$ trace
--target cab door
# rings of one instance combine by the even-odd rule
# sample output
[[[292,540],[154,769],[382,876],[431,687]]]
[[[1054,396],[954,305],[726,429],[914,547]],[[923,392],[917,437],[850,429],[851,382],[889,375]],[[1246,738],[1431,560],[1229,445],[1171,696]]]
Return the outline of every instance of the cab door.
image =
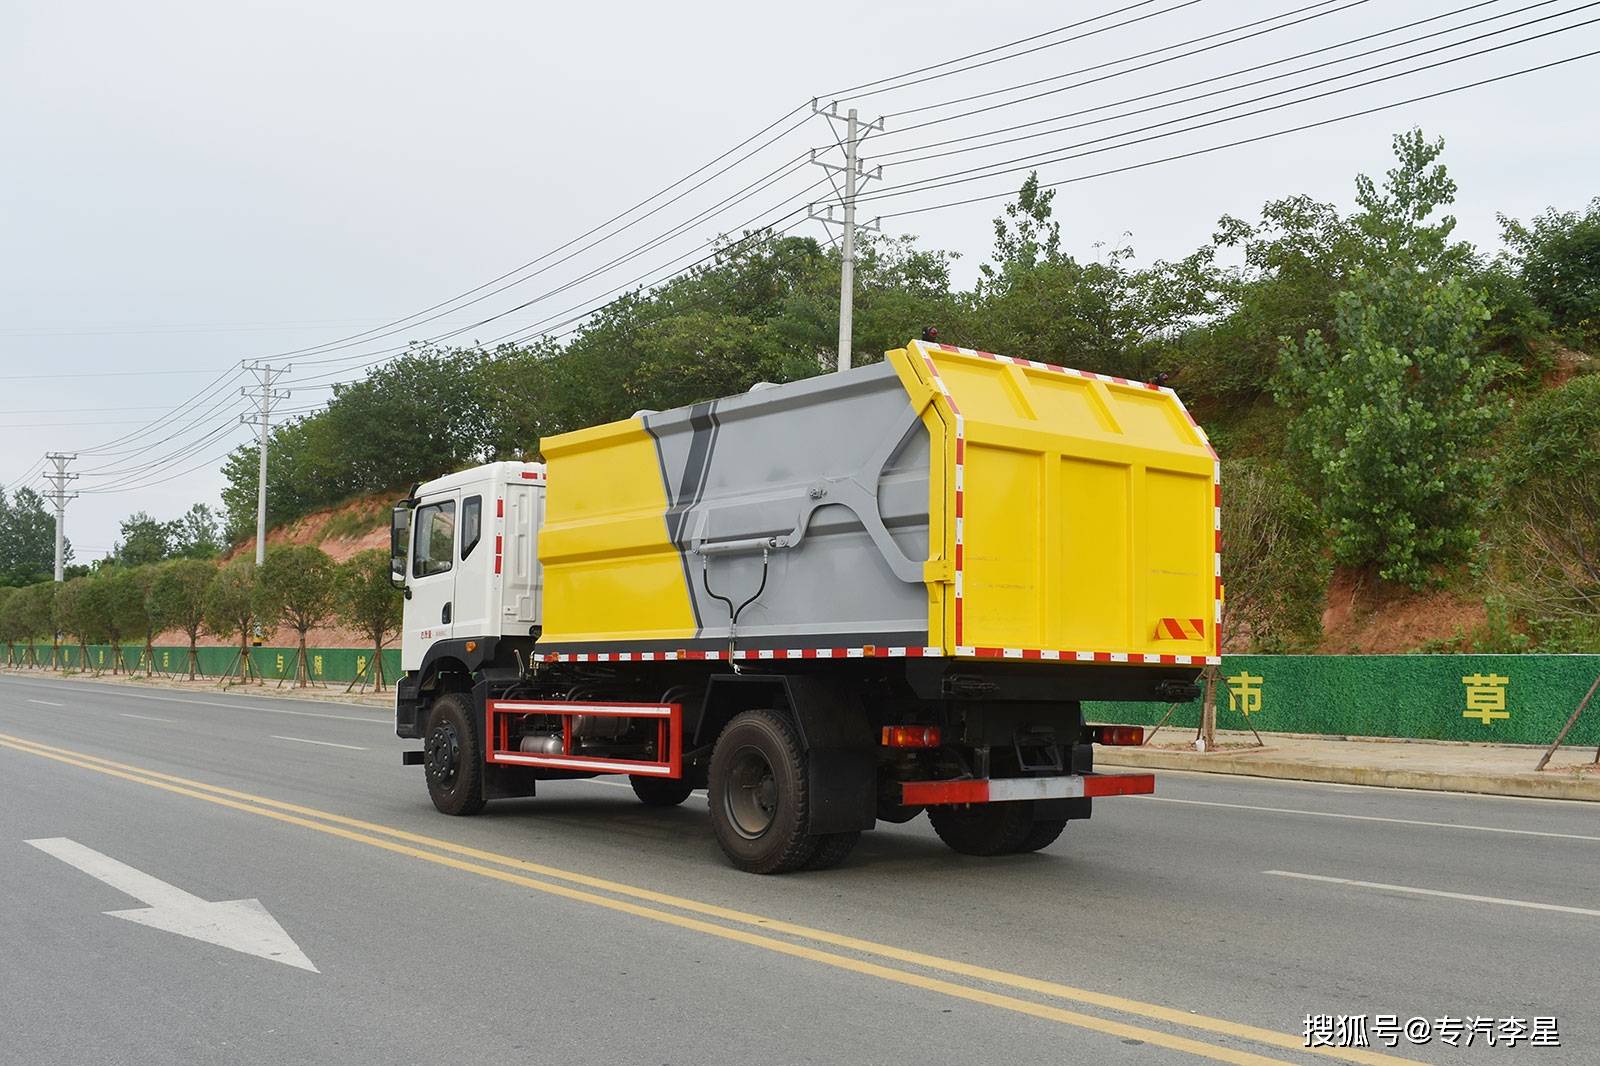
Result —
[[[405,643],[423,648],[453,635],[455,628],[456,547],[460,493],[450,492],[431,496],[419,502],[413,513],[411,564],[408,584],[410,595],[404,606]]]
[[[499,632],[498,619],[491,616],[496,609],[494,593],[497,579],[493,572],[496,550],[493,514],[494,498],[486,494],[485,487],[473,486],[461,489],[457,498],[458,514],[456,526],[455,587],[452,624],[456,633],[463,637],[492,635]]]

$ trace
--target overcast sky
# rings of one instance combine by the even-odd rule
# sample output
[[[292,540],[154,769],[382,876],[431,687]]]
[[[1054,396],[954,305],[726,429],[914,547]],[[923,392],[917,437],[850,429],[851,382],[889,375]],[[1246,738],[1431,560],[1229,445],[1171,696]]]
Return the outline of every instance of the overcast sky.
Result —
[[[963,70],[1017,48],[931,71],[934,80],[845,100],[888,125],[862,151],[890,165],[865,195],[1039,152],[1042,181],[1069,179],[1360,110],[1600,49],[1600,9],[1582,1],[1166,0],[1043,5],[1036,2],[613,3],[411,2],[365,0],[91,3],[0,1],[0,484],[16,485],[48,450],[82,451],[80,489],[114,486],[69,504],[68,529],[82,561],[105,553],[131,510],[173,518],[197,500],[216,504],[221,479],[212,460],[241,440],[236,362],[333,343],[450,298],[550,251],[683,176],[810,99],[1127,8],[1119,14],[1031,41],[1032,54]],[[1590,59],[1276,139],[1067,185],[1055,201],[1069,249],[1083,257],[1128,232],[1141,260],[1183,255],[1208,238],[1222,213],[1252,216],[1266,199],[1300,191],[1349,206],[1354,173],[1388,167],[1390,133],[1413,124],[1446,136],[1462,236],[1493,248],[1498,211],[1525,218],[1550,206],[1578,209],[1600,191],[1594,98],[1600,59]],[[573,258],[475,305],[298,358],[288,408],[308,407],[398,343],[464,327],[546,293],[530,308],[460,334],[457,344],[559,324],[617,287],[694,261],[701,242],[753,220],[797,222],[820,170],[782,170],[809,146],[833,145],[825,121],[806,110],[773,131],[795,130],[686,198]],[[886,220],[883,229],[961,252],[964,284],[990,248],[995,199]],[[1015,190],[1020,171],[861,205],[863,217]],[[1385,82],[1172,136],[1173,132],[1564,27],[1566,32]],[[776,182],[717,214],[694,217],[776,170]],[[1178,91],[1181,86],[1319,49],[1318,54]],[[584,282],[581,276],[671,233],[660,245]],[[1461,12],[1342,48],[1328,46],[1449,12]],[[973,146],[981,149],[919,163],[913,156]],[[170,411],[222,377],[203,404]],[[1028,122],[1020,131],[924,148]],[[988,140],[1043,132],[1048,135],[988,148]],[[1113,61],[1220,33],[1140,60]]]

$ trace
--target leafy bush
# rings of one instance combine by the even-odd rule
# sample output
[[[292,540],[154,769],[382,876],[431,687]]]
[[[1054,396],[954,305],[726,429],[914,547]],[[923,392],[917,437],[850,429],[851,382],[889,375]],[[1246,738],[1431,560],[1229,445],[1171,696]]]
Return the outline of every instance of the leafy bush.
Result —
[[[1501,215],[1502,236],[1509,250],[1508,258],[1533,302],[1571,345],[1591,350],[1600,340],[1600,197],[1595,198],[1583,214],[1548,209],[1527,225]]]
[[[1492,539],[1494,554],[1506,579],[1506,597],[1549,649],[1600,650],[1600,376],[1587,374],[1534,398],[1519,411],[1500,452],[1498,507]]]
[[[1230,651],[1275,652],[1302,650],[1314,645],[1321,633],[1321,614],[1330,566],[1323,551],[1323,531],[1317,508],[1297,489],[1281,468],[1252,460],[1223,462],[1223,558],[1226,595],[1222,628],[1223,646]]]

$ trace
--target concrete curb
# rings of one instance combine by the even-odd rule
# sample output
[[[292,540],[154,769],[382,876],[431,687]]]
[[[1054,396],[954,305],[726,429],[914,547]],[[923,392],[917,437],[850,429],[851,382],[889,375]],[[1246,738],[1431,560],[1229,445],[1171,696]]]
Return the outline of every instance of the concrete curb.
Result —
[[[1349,764],[1328,764],[1301,762],[1271,756],[1270,751],[1247,755],[1209,754],[1126,748],[1105,748],[1096,753],[1096,766],[1178,770],[1231,774],[1269,778],[1523,797],[1600,802],[1600,777],[1541,772],[1490,774],[1393,769]]]

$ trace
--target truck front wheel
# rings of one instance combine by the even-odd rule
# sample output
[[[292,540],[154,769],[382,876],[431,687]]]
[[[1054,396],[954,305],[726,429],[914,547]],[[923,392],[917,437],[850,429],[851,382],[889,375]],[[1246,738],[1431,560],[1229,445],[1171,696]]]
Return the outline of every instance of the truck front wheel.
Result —
[[[1034,826],[1032,801],[1010,801],[984,804],[929,806],[928,811],[930,821],[936,833],[947,846],[961,854],[977,856],[993,856],[1012,853],[1022,849]]]
[[[789,872],[804,867],[817,851],[818,838],[807,833],[808,784],[805,756],[794,729],[785,717],[771,710],[748,710],[734,717],[719,735],[709,765],[709,805],[714,832],[726,856],[741,870],[762,874]]]
[[[669,807],[679,805],[689,798],[693,790],[689,782],[679,779],[665,779],[641,775],[630,775],[630,783],[638,799],[647,806],[660,807]]]
[[[435,700],[428,713],[424,736],[424,764],[430,797],[438,810],[448,815],[470,815],[478,813],[485,805],[483,794],[483,757],[469,711],[467,696],[450,692]]]

